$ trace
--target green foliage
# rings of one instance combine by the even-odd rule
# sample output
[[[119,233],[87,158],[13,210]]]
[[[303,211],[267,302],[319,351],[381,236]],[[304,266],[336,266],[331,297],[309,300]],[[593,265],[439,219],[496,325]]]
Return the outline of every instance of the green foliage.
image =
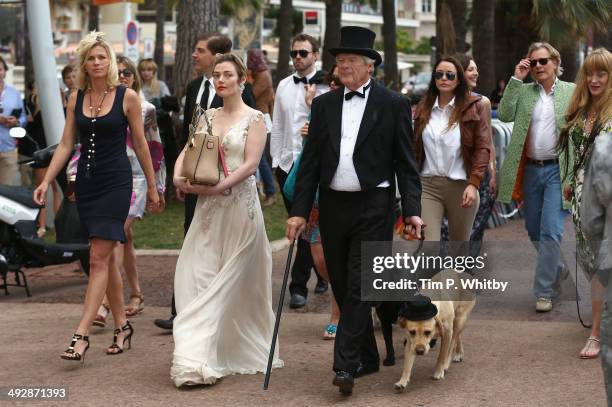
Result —
[[[608,0],[534,0],[532,13],[536,20],[539,33],[544,39],[558,43],[572,41],[575,36],[584,37],[590,27],[603,32],[607,31],[612,20],[612,3]]]
[[[430,39],[426,37],[422,37],[417,44],[414,50],[414,53],[422,55],[427,55],[431,53],[431,50]]]
[[[227,16],[233,16],[237,13],[238,9],[246,6],[255,8],[258,12],[261,9],[263,1],[261,0],[220,0],[220,14]]]
[[[293,14],[293,26],[292,35],[297,35],[303,31],[303,13],[294,9]],[[280,12],[280,7],[270,5],[264,9],[264,17],[270,19],[278,20],[278,16]],[[275,27],[273,34],[276,37],[280,37],[279,28],[279,23]]]
[[[396,31],[396,38],[397,52],[400,52],[408,54],[413,54],[428,55],[431,51],[431,47],[429,42],[429,38],[423,37],[417,42],[415,44],[415,40],[411,38],[408,32],[400,30]],[[376,49],[383,49],[383,41],[376,41],[375,46]]]

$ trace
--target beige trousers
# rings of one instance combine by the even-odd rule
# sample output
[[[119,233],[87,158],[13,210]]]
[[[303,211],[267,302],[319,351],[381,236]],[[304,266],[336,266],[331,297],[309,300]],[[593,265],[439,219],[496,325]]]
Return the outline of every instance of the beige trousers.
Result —
[[[16,149],[10,151],[4,152],[0,152],[0,184],[5,185],[14,185],[17,176],[18,170],[17,162],[18,154]]]
[[[461,180],[454,180],[444,177],[421,177],[422,188],[421,203],[422,208],[421,213],[421,217],[426,226],[425,231],[425,241],[439,241],[442,223],[445,213],[448,219],[449,241],[461,241],[465,242],[469,240],[472,228],[479,205],[480,199],[479,195],[477,194],[476,200],[472,206],[468,208],[462,208],[461,205],[463,193],[468,185],[467,181]]]

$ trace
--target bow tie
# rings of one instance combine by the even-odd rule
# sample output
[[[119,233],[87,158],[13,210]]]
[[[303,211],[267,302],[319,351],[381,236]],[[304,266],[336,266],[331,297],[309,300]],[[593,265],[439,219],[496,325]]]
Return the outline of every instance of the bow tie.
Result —
[[[293,76],[294,83],[297,84],[301,82],[304,84],[307,84],[308,82],[307,78],[305,77],[303,77]]]
[[[363,88],[363,93],[357,91],[353,91],[349,92],[344,95],[345,100],[347,101],[351,100],[354,96],[359,96],[357,97],[365,98],[365,93],[369,88],[371,84],[368,84],[367,86]]]

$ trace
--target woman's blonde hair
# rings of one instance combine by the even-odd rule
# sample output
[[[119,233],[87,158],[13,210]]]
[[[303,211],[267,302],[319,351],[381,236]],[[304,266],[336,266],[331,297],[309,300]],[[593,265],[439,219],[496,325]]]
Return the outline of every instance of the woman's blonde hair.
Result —
[[[526,57],[530,58],[533,51],[543,48],[547,50],[552,58],[556,63],[555,75],[558,77],[562,75],[563,69],[561,66],[561,56],[558,50],[556,49],[550,44],[546,42],[535,42],[530,45]]]
[[[219,54],[219,53],[215,55],[215,59],[214,66],[220,63],[225,62],[230,62],[234,64],[238,75],[240,80],[246,79],[247,75],[247,68],[244,62],[241,57],[237,54],[233,52],[229,52],[224,54]]]
[[[95,47],[102,47],[107,53],[109,60],[109,65],[106,83],[108,87],[115,87],[118,83],[118,71],[115,53],[114,51],[106,39],[106,34],[102,32],[92,31],[81,40],[76,51],[79,58],[79,62],[77,70],[77,81],[79,89],[84,90],[91,86],[91,82],[89,76],[86,71],[85,67],[89,53]]]
[[[604,126],[612,121],[612,53],[604,48],[600,48],[593,51],[587,56],[578,73],[576,82],[576,86],[570,101],[566,116],[566,125],[559,135],[558,151],[568,154],[570,141],[570,130],[581,121],[585,119],[590,111],[596,111],[596,118],[587,143],[587,147],[591,145],[594,138],[601,129]],[[598,100],[594,100],[589,90],[587,75],[594,72],[605,71],[608,75],[608,82],[601,96]],[[582,156],[578,156],[575,161],[573,170],[577,171],[582,165],[589,148],[585,148]]]
[[[136,67],[134,63],[128,57],[122,56],[117,56],[117,65],[121,64],[125,65],[127,69],[131,71],[134,76],[134,81],[131,88],[138,94],[140,94],[142,83],[140,76]]]
[[[159,81],[157,77],[158,67],[153,59],[148,58],[141,60],[138,64],[138,72],[139,72],[145,69],[151,68],[153,71],[153,77],[148,84],[142,80],[143,84],[147,84],[149,87],[150,93],[152,97],[159,97],[161,89]]]

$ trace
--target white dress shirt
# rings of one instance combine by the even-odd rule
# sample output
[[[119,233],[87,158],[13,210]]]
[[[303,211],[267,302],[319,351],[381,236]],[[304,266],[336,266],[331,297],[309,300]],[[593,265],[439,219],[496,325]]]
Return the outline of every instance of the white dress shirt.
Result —
[[[364,98],[356,96],[347,101],[343,99],[341,130],[340,155],[338,165],[335,173],[330,184],[330,188],[337,191],[361,191],[360,183],[354,166],[353,157],[354,149],[371,88],[369,87],[371,80],[369,80],[356,91],[366,95]],[[388,181],[384,181],[377,187],[389,187],[390,185]],[[344,88],[344,95],[352,91],[348,88]],[[367,86],[369,88],[364,91]]]
[[[272,168],[280,167],[284,172],[288,173],[301,151],[303,142],[300,132],[301,127],[309,120],[310,109],[305,101],[305,93],[304,84],[300,82],[296,84],[293,79],[294,73],[281,81],[277,87],[274,106],[273,119],[270,141],[270,152],[272,159]],[[317,84],[315,97],[321,95],[329,90],[328,86]],[[316,69],[305,76],[309,81],[316,73]]]
[[[209,109],[213,99],[216,93],[214,85],[212,79],[208,79],[205,74],[204,76],[196,97],[196,104],[200,103],[201,104],[203,109],[205,110]],[[204,106],[200,101],[203,95],[205,89],[205,85],[206,81],[210,81],[209,90],[209,95],[208,100]]]
[[[461,152],[461,138],[459,124],[455,122],[449,130],[448,126],[449,120],[455,107],[455,99],[453,98],[447,105],[442,108],[440,107],[438,98],[437,97],[432,109],[431,116],[429,121],[423,132],[422,137],[425,154],[425,158],[422,171],[420,176],[427,177],[436,176],[445,177],[455,180],[467,180],[467,174]]]
[[[558,157],[556,149],[557,142],[556,121],[554,106],[554,89],[558,79],[556,79],[548,95],[543,86],[539,84],[539,97],[535,105],[529,131],[527,156],[532,159],[537,160],[543,160],[554,159]]]

